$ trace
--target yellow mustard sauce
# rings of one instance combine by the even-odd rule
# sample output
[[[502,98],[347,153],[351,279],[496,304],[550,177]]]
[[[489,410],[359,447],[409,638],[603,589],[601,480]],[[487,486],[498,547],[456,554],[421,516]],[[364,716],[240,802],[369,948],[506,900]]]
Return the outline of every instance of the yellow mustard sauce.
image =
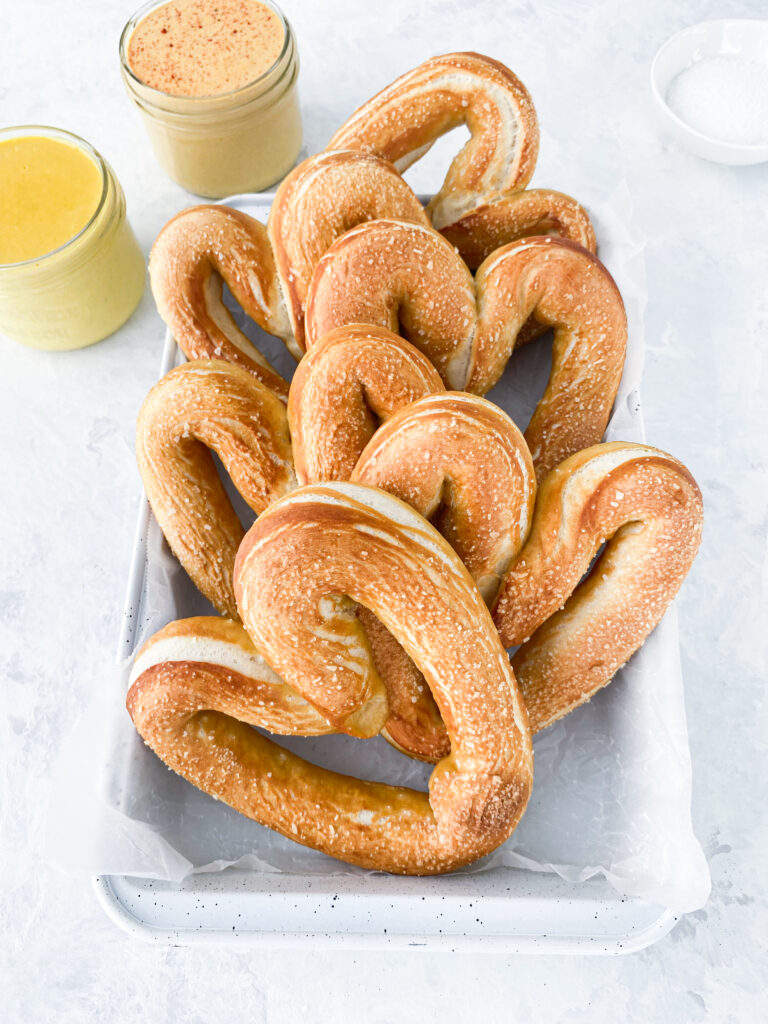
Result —
[[[145,281],[145,262],[126,218],[124,194],[110,167],[82,139],[54,129],[32,127],[0,131],[0,333],[23,343],[45,349],[75,349],[91,344],[118,330],[140,301]]]
[[[103,185],[100,169],[77,147],[50,138],[29,136],[0,140],[0,264],[21,262],[39,257],[59,248],[81,231],[95,213],[100,201]]]

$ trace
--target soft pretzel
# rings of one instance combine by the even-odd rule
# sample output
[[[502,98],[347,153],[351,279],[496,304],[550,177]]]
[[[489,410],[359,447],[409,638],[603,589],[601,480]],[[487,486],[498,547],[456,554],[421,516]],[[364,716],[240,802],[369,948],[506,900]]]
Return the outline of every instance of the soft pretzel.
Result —
[[[439,374],[421,352],[402,338],[385,329],[368,325],[350,324],[327,333],[300,362],[291,383],[288,412],[297,477],[301,484],[335,480],[348,480],[360,455],[379,425],[404,406],[427,394],[444,390]]]
[[[543,189],[525,190],[532,176],[538,152],[538,126],[531,98],[518,78],[505,65],[477,53],[454,53],[431,59],[402,76],[357,110],[334,136],[329,147],[357,148],[391,159],[401,171],[426,152],[440,135],[464,123],[472,136],[453,161],[441,189],[426,208],[432,222],[458,250],[473,270],[496,248],[530,235],[557,234],[595,251],[595,238],[588,214],[580,204],[564,193]]]
[[[190,698],[201,697],[215,687],[223,699],[238,705],[235,717],[276,734],[310,736],[327,734],[336,731],[317,711],[278,677],[259,654],[241,624],[230,619],[210,616],[199,616],[171,622],[151,637],[138,653],[134,661],[129,682],[130,686],[141,680],[141,689],[145,691],[156,687],[180,694],[186,692]]]
[[[483,394],[497,383],[515,346],[519,332],[530,318],[554,328],[553,369],[525,434],[539,478],[572,453],[600,440],[606,427],[622,373],[626,344],[626,317],[621,297],[608,271],[591,253],[566,240],[543,235],[497,249],[479,268],[474,282],[467,268],[441,236],[419,226],[384,220],[363,224],[339,238],[317,264],[307,304],[307,340],[310,348],[327,332],[346,323],[364,322],[403,332],[434,363],[448,387]]]
[[[251,528],[238,555],[235,586],[244,623],[265,660],[331,722],[334,718],[350,732],[372,732],[386,707],[375,699],[375,675],[363,632],[350,609],[350,597],[370,607],[418,662],[434,692],[452,741],[452,752],[433,771],[427,793],[342,776],[307,763],[249,727],[259,718],[258,700],[249,702],[234,674],[224,687],[218,674],[212,679],[193,663],[186,674],[160,663],[145,670],[132,685],[126,702],[140,734],[171,768],[212,795],[291,839],[362,867],[406,874],[431,874],[452,870],[490,852],[511,834],[525,809],[532,785],[532,748],[525,710],[486,606],[460,560],[436,531],[408,506],[375,489],[343,482],[306,487],[271,506]]]
[[[151,287],[160,314],[187,358],[222,358],[242,366],[277,395],[287,398],[288,385],[238,327],[222,299],[222,282],[226,283],[245,312],[268,333],[279,337],[291,348],[293,343],[290,322],[276,274],[275,262],[265,227],[258,221],[234,209],[215,205],[202,205],[181,212],[164,226],[153,246],[149,262]]]
[[[407,184],[388,161],[366,153],[353,151],[320,153],[303,161],[287,176],[278,189],[271,206],[267,229],[272,246],[278,275],[298,349],[304,351],[304,308],[314,266],[338,236],[360,223],[385,217],[428,226],[429,221],[420,202]]]
[[[462,215],[498,193],[523,188],[531,179],[538,154],[539,130],[532,99],[519,79],[503,64],[476,53],[452,53],[430,59],[400,77],[358,109],[331,139],[328,149],[360,149],[390,159],[400,172],[424,154],[439,136],[465,123],[472,137],[453,160],[443,184],[426,209],[434,226],[439,229],[457,221]]]
[[[167,373],[149,393],[138,415],[136,449],[139,467],[150,504],[169,545],[198,588],[222,614],[237,616],[231,580],[235,555],[244,531],[220,480],[209,449],[216,452],[244,500],[257,514],[296,485],[285,406],[274,394],[244,369],[222,360],[194,360]]]
[[[467,390],[483,395],[498,382],[514,349],[519,332],[529,318],[554,328],[551,371],[547,388],[538,403],[525,432],[539,480],[569,455],[600,441],[607,426],[623,370],[627,337],[627,320],[622,298],[609,272],[595,256],[573,242],[548,236],[528,239],[502,247],[485,260],[476,274],[477,302],[479,313]]]
[[[500,408],[481,398],[456,392],[429,395],[404,408],[381,426],[365,449],[352,475],[352,480],[373,485],[399,497],[433,523],[461,557],[487,603],[493,599],[508,564],[523,545],[529,530],[536,488],[534,471],[529,451],[519,430]],[[361,618],[370,639],[376,664],[385,682],[390,705],[390,717],[382,734],[403,752],[428,761],[448,754],[449,740],[421,672],[376,618],[361,609]]]
[[[458,249],[463,259],[472,270],[476,270],[486,258],[503,245],[531,236],[554,235],[574,242],[593,253],[597,252],[594,230],[586,210],[573,198],[563,193],[546,189],[525,189],[500,196],[470,211],[453,224],[441,229],[441,234]]]
[[[282,183],[272,203],[267,227],[245,214],[223,205],[201,205],[181,212],[162,229],[150,254],[150,279],[158,310],[188,358],[221,357],[244,366],[278,395],[287,396],[288,385],[238,327],[222,300],[222,282],[226,283],[245,312],[265,331],[280,338],[298,360],[304,351],[304,304],[315,263],[336,237],[358,223],[384,216],[425,225],[429,223],[421,204],[391,164],[377,156],[355,151],[321,153],[302,162]]]
[[[544,480],[538,493],[533,523],[526,545],[508,570],[492,612],[504,646],[521,645],[512,663],[529,711],[533,731],[542,729],[584,702],[608,682],[657,625],[691,567],[700,542],[702,522],[701,493],[687,469],[674,458],[654,448],[620,441],[594,446],[567,459]],[[580,582],[604,542],[606,546],[584,583]]]
[[[350,479],[375,486],[400,498],[433,523],[461,558],[487,603],[493,600],[509,564],[525,542],[530,526],[537,487],[532,460],[523,436],[509,417],[497,405],[477,396],[456,392],[428,395],[408,405],[381,426],[363,452]]]
[[[306,314],[306,340],[309,351],[328,331],[352,323],[372,324],[399,334],[401,327],[407,338],[429,358],[448,387],[461,390],[467,380],[475,323],[475,295],[472,275],[451,246],[433,229],[388,219],[363,223],[337,239],[317,264],[308,296]]]

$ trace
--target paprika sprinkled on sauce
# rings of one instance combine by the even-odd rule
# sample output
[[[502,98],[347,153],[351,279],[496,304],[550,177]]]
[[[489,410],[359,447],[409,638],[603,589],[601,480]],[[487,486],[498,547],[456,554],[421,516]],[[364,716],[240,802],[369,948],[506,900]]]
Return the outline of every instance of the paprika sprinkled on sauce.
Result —
[[[298,53],[290,25],[272,0],[170,0],[140,8],[125,27],[120,44],[122,75],[129,95],[140,111],[157,158],[170,177],[193,193],[214,198],[263,189],[283,177],[292,168],[301,147],[301,121],[298,99]]]
[[[264,74],[277,62],[284,44],[285,30],[278,13],[258,0],[174,0],[152,10],[139,21],[128,42],[127,57],[129,67],[140,80],[158,90],[175,96],[204,97],[235,91]]]

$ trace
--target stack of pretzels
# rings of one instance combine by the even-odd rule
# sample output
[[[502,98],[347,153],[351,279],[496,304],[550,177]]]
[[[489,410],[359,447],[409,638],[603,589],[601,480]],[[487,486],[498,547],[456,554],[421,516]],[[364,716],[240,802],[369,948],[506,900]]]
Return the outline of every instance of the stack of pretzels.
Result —
[[[192,580],[221,615],[172,622],[150,639],[136,657],[126,704],[140,735],[168,766],[208,793],[291,839],[362,867],[415,875],[450,871],[487,854],[511,836],[525,809],[533,783],[532,734],[563,717],[605,686],[656,626],[690,568],[701,537],[700,489],[682,463],[655,448],[623,442],[602,443],[626,356],[626,318],[620,293],[597,256],[590,218],[576,201],[555,191],[527,189],[539,149],[536,114],[526,88],[503,64],[470,52],[434,58],[404,75],[358,110],[320,153],[301,163],[278,188],[266,227],[235,209],[205,205],[184,211],[166,225],[151,251],[150,272],[157,307],[189,361],[170,372],[151,390],[138,416],[137,455],[148,498],[169,545]],[[263,730],[280,735],[382,735],[404,754],[435,763],[427,793],[343,776],[307,763],[265,737]],[[485,398],[519,345],[550,328],[554,331],[552,373],[524,435],[503,411]],[[471,135],[425,209],[399,174],[443,133],[462,123]],[[222,282],[261,329],[282,339],[299,362],[289,385],[238,328],[222,299]],[[246,533],[223,488],[211,452],[215,452],[257,520]]]

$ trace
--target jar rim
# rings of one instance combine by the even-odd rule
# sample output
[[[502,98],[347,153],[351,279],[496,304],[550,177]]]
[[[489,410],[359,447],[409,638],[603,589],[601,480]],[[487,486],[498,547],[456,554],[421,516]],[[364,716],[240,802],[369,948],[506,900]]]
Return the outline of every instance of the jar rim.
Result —
[[[100,171],[102,183],[102,189],[99,201],[92,215],[81,229],[69,239],[56,248],[30,259],[9,263],[0,263],[0,271],[37,264],[54,256],[66,249],[83,236],[96,221],[104,208],[109,190],[109,177],[108,166],[102,156],[87,140],[67,130],[45,125],[28,124],[0,128],[0,141],[10,138],[45,137],[57,139],[74,145],[88,156]]]
[[[191,104],[208,101],[226,101],[246,92],[271,76],[284,60],[292,44],[292,32],[289,22],[278,5],[272,0],[258,0],[263,4],[273,10],[278,15],[284,30],[283,46],[274,63],[260,75],[235,89],[224,92],[193,96],[188,96],[170,93],[149,84],[139,77],[132,69],[127,57],[127,46],[130,36],[141,20],[152,11],[173,1],[171,0],[150,0],[132,14],[122,30],[119,41],[119,55],[123,71],[130,81],[158,96],[173,102],[182,104],[186,101]]]

